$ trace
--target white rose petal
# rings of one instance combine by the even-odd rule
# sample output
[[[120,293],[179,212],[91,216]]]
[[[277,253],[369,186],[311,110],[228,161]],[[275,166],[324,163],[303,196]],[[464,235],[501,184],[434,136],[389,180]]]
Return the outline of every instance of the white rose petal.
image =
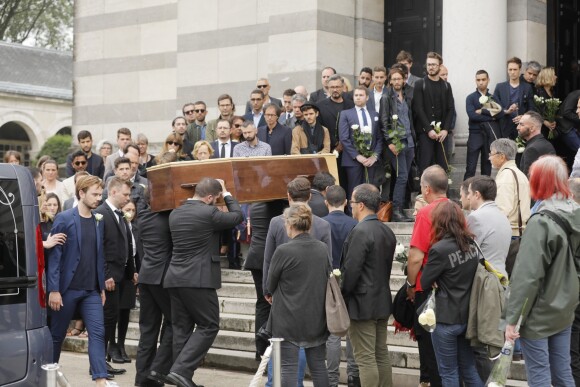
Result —
[[[402,254],[405,250],[405,248],[403,244],[399,243],[398,245],[397,243],[395,250],[395,254]]]
[[[368,134],[372,133],[372,130],[370,126],[364,126],[361,130],[362,133],[366,133]]]
[[[385,179],[386,177],[387,179],[391,178],[391,174],[390,173],[386,173],[385,175]]]
[[[483,105],[484,104],[487,102],[488,102],[488,100],[487,96],[483,95],[479,97],[479,103]]]
[[[434,122],[436,121],[432,121],[430,124],[431,126],[435,126],[436,123]]]
[[[435,325],[436,321],[436,319],[435,314],[433,309],[429,308],[421,313],[419,316],[418,321],[420,324],[425,325],[431,326]]]
[[[340,154],[339,153],[337,150],[335,150],[332,152],[333,156],[334,154],[336,158],[338,158]]]
[[[332,272],[332,274],[336,277],[340,277],[341,275],[341,271],[338,269],[334,269]]]
[[[393,121],[394,120],[398,120],[398,114],[397,116],[396,114],[392,116]]]
[[[448,185],[449,185],[453,184],[453,180],[449,178],[448,181]]]
[[[436,126],[439,127],[441,126],[441,122],[437,122]]]
[[[352,124],[351,129],[355,130],[359,129],[359,125],[355,125],[357,124],[353,125]]]

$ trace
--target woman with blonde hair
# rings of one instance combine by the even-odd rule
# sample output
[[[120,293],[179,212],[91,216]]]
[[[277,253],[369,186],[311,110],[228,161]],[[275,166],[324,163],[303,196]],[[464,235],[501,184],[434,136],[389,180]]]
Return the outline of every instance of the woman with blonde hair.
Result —
[[[197,160],[206,160],[212,158],[214,152],[213,148],[209,142],[204,140],[200,140],[195,143],[192,153],[194,159]]]
[[[536,96],[545,100],[548,99],[555,98],[553,90],[556,84],[557,78],[553,67],[544,67],[540,72],[536,80]],[[547,139],[550,132],[554,132],[555,135],[557,133],[553,131],[556,129],[557,123],[548,121],[544,118],[542,129],[542,133]],[[545,105],[536,103],[539,113],[545,118]]]

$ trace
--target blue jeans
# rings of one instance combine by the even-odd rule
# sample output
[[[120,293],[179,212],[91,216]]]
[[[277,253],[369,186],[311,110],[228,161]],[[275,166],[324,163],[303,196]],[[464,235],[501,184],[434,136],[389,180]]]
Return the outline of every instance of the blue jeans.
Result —
[[[304,387],[303,382],[305,373],[306,365],[306,358],[304,348],[300,348],[298,356],[297,387]],[[272,358],[270,358],[267,369],[268,373],[268,378],[267,382],[265,386],[268,387],[272,387],[273,384],[272,379]]]
[[[521,337],[521,340],[525,362],[528,384],[531,387],[541,387],[553,385],[555,387],[574,386],[575,384],[572,374],[570,364],[570,348],[571,326],[562,331],[546,338],[540,339],[528,339]]]
[[[580,147],[580,137],[576,129],[572,128],[568,133],[562,133],[561,135],[561,139],[564,144],[569,147],[572,151],[577,152],[577,151]]]
[[[396,157],[387,147],[387,154],[391,163],[391,177],[396,179],[393,195],[393,206],[396,208],[402,208],[404,204],[408,178],[411,166],[414,156],[414,148],[405,147]]]
[[[484,385],[477,372],[475,364],[475,360],[473,352],[468,341],[465,337],[465,333],[467,324],[449,324],[437,323],[436,327],[431,336],[436,357],[439,371],[443,386],[448,387],[460,387],[460,375],[466,387],[483,387]]]
[[[88,333],[88,351],[90,367],[93,380],[106,377],[107,373],[105,359],[105,336],[103,307],[100,292],[93,291],[69,289],[61,295],[63,306],[58,312],[51,310],[51,325],[50,329],[53,340],[53,362],[59,362],[62,344],[66,335],[66,331],[75,311],[79,311]]]

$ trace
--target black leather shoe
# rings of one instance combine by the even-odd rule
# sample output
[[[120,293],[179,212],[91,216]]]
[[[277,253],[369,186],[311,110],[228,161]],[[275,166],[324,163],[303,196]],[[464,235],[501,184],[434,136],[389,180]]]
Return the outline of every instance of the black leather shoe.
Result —
[[[392,213],[391,222],[414,222],[414,219],[407,217],[401,208],[394,208]]]
[[[149,380],[147,380],[143,382],[137,382],[135,383],[135,387],[163,387],[164,385],[164,383],[162,383],[148,379]]]
[[[168,379],[166,375],[162,374],[162,373],[151,370],[149,375],[147,379],[154,381],[158,383],[171,385],[175,385],[173,382]]]
[[[113,375],[108,372],[107,373],[106,379],[109,380],[114,380],[114,375]],[[89,375],[91,375],[92,377],[92,372],[89,368]]]
[[[179,387],[203,387],[205,386],[195,384],[192,380],[186,378],[176,373],[172,372],[171,372],[167,375],[167,379],[172,382]]]
[[[110,344],[108,348],[107,355],[107,360],[117,364],[121,364],[125,363],[125,362],[117,345]]]
[[[118,369],[114,368],[107,362],[106,364],[107,368],[107,372],[113,375],[120,375],[126,373],[126,369]]]
[[[119,346],[119,351],[120,355],[124,362],[125,363],[131,363],[132,361],[130,357],[127,354],[124,346]]]
[[[347,381],[347,386],[350,387],[361,387],[360,378],[355,376],[349,375]]]

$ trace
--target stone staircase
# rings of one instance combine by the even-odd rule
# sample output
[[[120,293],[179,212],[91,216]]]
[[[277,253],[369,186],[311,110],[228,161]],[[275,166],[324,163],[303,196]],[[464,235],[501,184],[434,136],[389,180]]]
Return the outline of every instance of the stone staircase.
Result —
[[[250,271],[227,270],[227,261],[222,259],[222,288],[218,290],[220,309],[220,331],[205,360],[204,367],[244,371],[254,373],[259,363],[255,360],[254,331],[255,290]],[[394,386],[417,386],[419,378],[419,356],[416,342],[412,341],[406,333],[394,334],[394,328],[389,325],[387,338],[393,369]],[[132,310],[127,337],[126,348],[128,355],[135,358],[139,337],[138,310]],[[413,227],[413,223],[386,223],[396,234],[398,241],[408,247]],[[511,379],[507,386],[526,386],[524,362],[513,362],[511,369]],[[391,288],[393,297],[405,280],[400,263],[394,261],[391,277]],[[63,349],[70,351],[87,352],[87,340],[74,337],[67,337]],[[341,383],[346,383],[346,347],[344,339],[342,345]]]

